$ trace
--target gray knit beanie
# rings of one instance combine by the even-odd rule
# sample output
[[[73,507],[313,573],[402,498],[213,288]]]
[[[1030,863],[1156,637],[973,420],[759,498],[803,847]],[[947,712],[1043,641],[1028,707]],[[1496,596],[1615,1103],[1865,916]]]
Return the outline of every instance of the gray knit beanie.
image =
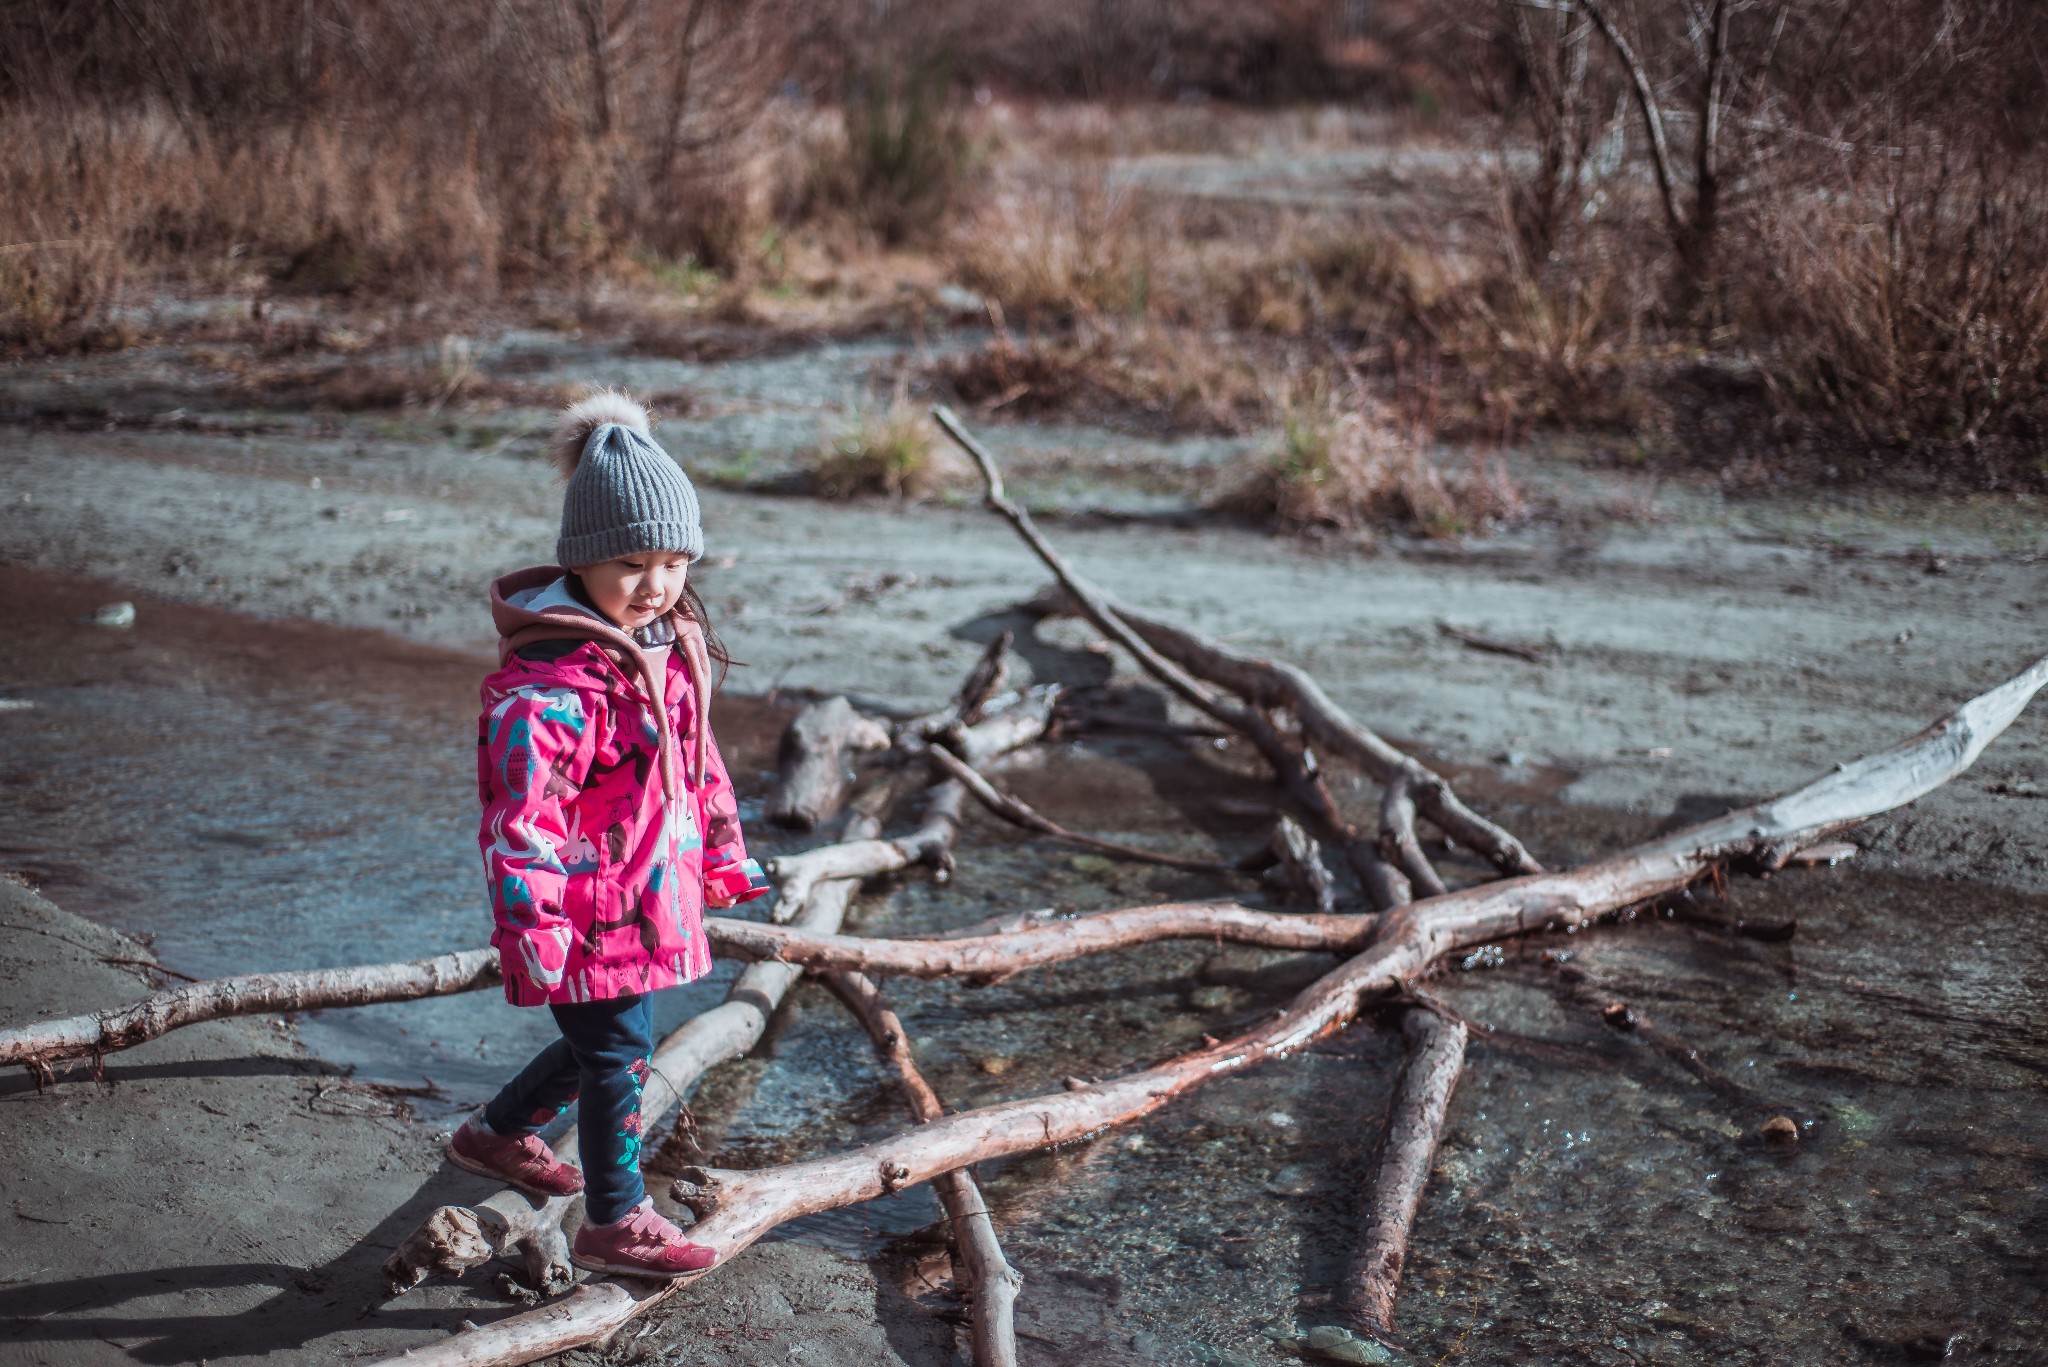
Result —
[[[600,390],[566,408],[555,431],[550,454],[567,479],[556,558],[562,567],[577,568],[640,552],[669,551],[700,558],[704,550],[699,503],[691,480],[652,437],[647,412],[628,396],[613,390]]]

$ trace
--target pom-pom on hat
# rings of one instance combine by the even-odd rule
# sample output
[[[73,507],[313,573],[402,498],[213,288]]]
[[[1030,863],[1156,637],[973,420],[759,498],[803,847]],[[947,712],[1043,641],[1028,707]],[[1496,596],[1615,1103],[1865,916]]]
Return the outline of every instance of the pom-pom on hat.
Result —
[[[567,481],[555,559],[564,567],[577,568],[640,552],[669,551],[700,558],[704,550],[699,503],[690,479],[652,436],[646,409],[626,395],[614,390],[598,390],[563,410],[549,452]]]

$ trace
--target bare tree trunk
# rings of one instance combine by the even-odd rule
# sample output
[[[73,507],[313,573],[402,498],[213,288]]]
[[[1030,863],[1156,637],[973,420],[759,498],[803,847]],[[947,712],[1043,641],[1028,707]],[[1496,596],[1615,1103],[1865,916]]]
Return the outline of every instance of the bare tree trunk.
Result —
[[[1390,1104],[1387,1125],[1365,1203],[1362,1243],[1344,1278],[1339,1300],[1354,1325],[1382,1339],[1389,1336],[1410,1234],[1436,1153],[1449,1102],[1461,1071],[1467,1035],[1465,1026],[1418,1005],[1405,1011],[1402,1027],[1411,1051]]]
[[[965,1275],[955,1275],[961,1292],[970,1299],[972,1360],[976,1367],[1017,1367],[1013,1308],[1024,1281],[1002,1252],[984,1198],[972,1177],[963,1169],[932,1179],[953,1230],[957,1257]],[[849,1007],[896,1073],[919,1124],[929,1124],[944,1118],[943,1105],[916,1066],[902,1022],[871,981],[857,973],[837,972],[825,975],[824,981]]]
[[[500,983],[497,953],[486,947],[407,962],[347,968],[254,974],[198,982],[156,993],[132,1003],[68,1018],[0,1030],[0,1065],[24,1063],[42,1080],[50,1078],[49,1063],[62,1059],[99,1056],[138,1045],[179,1027],[230,1017],[409,1000],[465,992]]]

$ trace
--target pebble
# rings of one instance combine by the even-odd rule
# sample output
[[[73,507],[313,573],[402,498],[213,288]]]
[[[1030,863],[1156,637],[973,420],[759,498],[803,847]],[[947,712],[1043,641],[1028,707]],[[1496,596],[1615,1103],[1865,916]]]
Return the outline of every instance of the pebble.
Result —
[[[1790,1151],[1798,1148],[1800,1141],[1799,1127],[1790,1117],[1779,1115],[1768,1119],[1761,1128],[1761,1136],[1765,1143],[1771,1147]]]
[[[91,624],[98,627],[113,629],[126,629],[132,627],[136,619],[136,609],[132,602],[124,600],[102,605],[91,617]]]
[[[1235,994],[1231,988],[1218,985],[1210,985],[1197,988],[1189,994],[1190,1005],[1196,1009],[1207,1011],[1225,1008],[1232,1003]]]
[[[1307,1194],[1316,1189],[1315,1175],[1307,1165],[1290,1163],[1280,1168],[1265,1185],[1267,1190],[1275,1194],[1294,1196]]]
[[[1189,1348],[1189,1360],[1201,1367],[1260,1367],[1253,1359],[1233,1351],[1195,1342]]]
[[[1348,1330],[1337,1326],[1318,1326],[1310,1331],[1299,1343],[1306,1352],[1330,1361],[1359,1364],[1395,1364],[1398,1360],[1391,1351],[1374,1340],[1362,1338]]]

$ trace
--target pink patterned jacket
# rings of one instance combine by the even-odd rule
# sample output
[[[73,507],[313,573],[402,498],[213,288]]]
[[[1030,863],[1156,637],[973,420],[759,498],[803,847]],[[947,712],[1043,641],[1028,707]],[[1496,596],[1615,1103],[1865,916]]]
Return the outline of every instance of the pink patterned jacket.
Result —
[[[703,976],[712,965],[702,928],[703,909],[750,900],[769,890],[757,864],[746,856],[733,790],[708,728],[709,670],[701,630],[680,613],[662,681],[665,708],[651,702],[652,663],[630,637],[574,598],[560,569],[550,566],[517,572],[492,584],[493,617],[501,634],[501,667],[483,682],[478,754],[483,850],[506,994],[515,1006],[578,1002],[654,991]]]

